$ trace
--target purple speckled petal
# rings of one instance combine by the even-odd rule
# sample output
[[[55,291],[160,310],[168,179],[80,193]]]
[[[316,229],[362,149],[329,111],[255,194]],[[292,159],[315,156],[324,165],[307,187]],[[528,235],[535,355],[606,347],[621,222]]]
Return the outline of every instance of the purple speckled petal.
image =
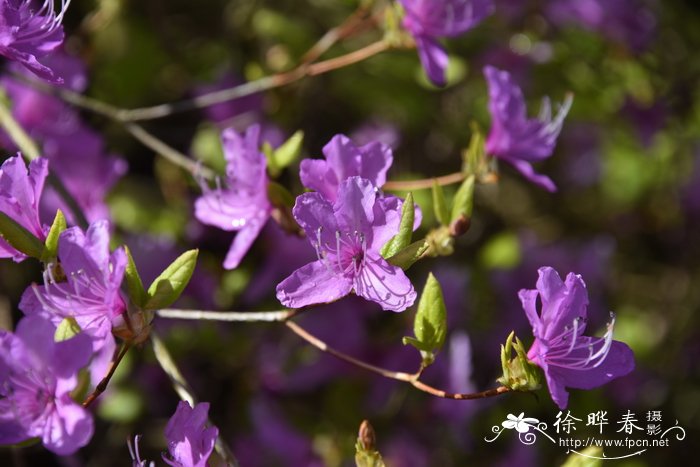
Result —
[[[391,265],[379,256],[370,256],[369,254],[360,273],[355,279],[354,284],[355,293],[368,300],[373,301],[381,305],[382,309],[391,311],[400,312],[413,305],[417,295],[410,281],[401,268]]]
[[[338,275],[323,259],[308,264],[298,269],[277,286],[277,298],[285,307],[298,308],[309,305],[332,302],[348,294],[352,288],[352,281],[343,275]]]
[[[233,241],[224,261],[223,265],[225,269],[236,269],[261,231],[267,220],[267,216],[264,217],[254,217],[248,220],[243,228],[240,229]]]
[[[370,181],[357,177],[351,177],[341,182],[339,187],[338,196],[333,208],[339,229],[348,232],[366,232],[370,230],[374,219],[374,206],[376,198],[376,188]]]

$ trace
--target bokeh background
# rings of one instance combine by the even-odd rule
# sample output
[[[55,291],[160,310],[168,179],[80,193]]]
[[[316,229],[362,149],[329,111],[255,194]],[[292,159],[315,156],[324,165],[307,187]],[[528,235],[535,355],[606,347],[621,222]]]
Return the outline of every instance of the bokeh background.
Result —
[[[496,1],[496,13],[470,32],[447,42],[451,56],[450,83],[444,90],[431,87],[425,79],[414,50],[390,51],[353,66],[201,112],[187,112],[145,124],[147,129],[177,149],[220,171],[223,167],[217,136],[222,127],[263,123],[270,142],[278,142],[300,129],[304,131],[304,156],[316,158],[332,135],[345,132],[359,142],[379,138],[395,148],[391,180],[439,176],[460,170],[462,149],[469,145],[472,121],[488,131],[487,93],[481,69],[486,63],[510,71],[520,84],[535,115],[543,95],[560,102],[569,90],[576,96],[553,157],[537,167],[560,187],[555,195],[536,188],[502,163],[498,184],[478,185],[471,230],[457,241],[453,256],[422,261],[408,272],[418,289],[432,270],[445,290],[450,326],[449,340],[425,380],[450,391],[492,388],[500,372],[499,347],[512,329],[529,345],[532,338],[516,295],[520,288],[533,288],[540,265],[583,274],[591,297],[589,330],[601,334],[610,310],[617,312],[616,336],[634,349],[638,366],[632,374],[596,391],[572,391],[570,409],[578,418],[599,410],[608,410],[611,428],[630,409],[643,424],[648,410],[662,411],[664,427],[677,423],[686,429],[687,438],[623,461],[605,461],[619,466],[677,465],[686,460],[700,436],[700,90],[700,3],[692,1],[596,0]],[[368,417],[377,431],[378,447],[390,466],[562,465],[566,452],[543,439],[525,447],[509,432],[493,443],[483,441],[508,413],[528,415],[552,423],[558,411],[545,390],[473,402],[439,400],[401,383],[380,378],[319,353],[279,324],[219,324],[157,320],[154,324],[200,399],[211,403],[210,415],[243,466],[353,465],[354,445],[359,421]],[[74,1],[66,17],[65,53],[83,62],[85,95],[127,108],[178,100],[195,94],[291,69],[313,43],[355,11],[357,1],[283,0],[188,0]],[[36,98],[28,107],[52,122],[74,121],[75,126],[61,137],[37,124],[26,123],[70,190],[89,192],[82,199],[95,215],[111,217],[117,242],[129,244],[146,284],[185,248],[201,248],[196,275],[178,305],[183,308],[231,310],[270,310],[280,308],[274,297],[275,284],[315,255],[311,246],[270,224],[238,270],[226,271],[220,266],[232,235],[200,225],[192,216],[192,202],[200,192],[197,180],[140,145],[113,121]],[[148,346],[131,351],[97,408],[97,429],[91,444],[72,457],[56,458],[39,446],[0,450],[2,465],[121,466],[130,464],[126,439],[142,433],[141,455],[161,462],[164,426],[179,400]],[[350,298],[309,311],[298,321],[333,346],[377,365],[414,372],[420,359],[415,351],[402,345],[400,337],[411,334],[413,310],[395,315],[361,299]],[[19,319],[18,300],[26,285],[41,278],[37,264],[0,262],[0,307],[6,328]],[[354,50],[381,36],[371,30],[331,49],[324,58]],[[289,168],[280,179],[295,195],[302,192],[296,167]],[[425,214],[424,226],[433,225],[429,191],[414,193]],[[1,78],[12,99],[10,66]]]

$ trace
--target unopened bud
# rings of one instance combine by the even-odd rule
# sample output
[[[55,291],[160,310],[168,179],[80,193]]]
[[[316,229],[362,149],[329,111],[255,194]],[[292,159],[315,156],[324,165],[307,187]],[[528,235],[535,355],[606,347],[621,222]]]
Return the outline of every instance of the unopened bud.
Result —
[[[374,430],[372,426],[368,420],[363,420],[360,426],[358,435],[358,439],[362,446],[364,450],[375,450],[376,440],[376,435]]]
[[[449,228],[450,235],[453,237],[457,237],[465,234],[469,230],[471,223],[471,219],[464,215],[460,215],[459,217],[450,223]]]

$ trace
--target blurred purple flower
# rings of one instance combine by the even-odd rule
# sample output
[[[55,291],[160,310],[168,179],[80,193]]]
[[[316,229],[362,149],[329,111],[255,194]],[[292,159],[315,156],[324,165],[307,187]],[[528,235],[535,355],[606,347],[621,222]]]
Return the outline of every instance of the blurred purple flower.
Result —
[[[88,363],[91,353],[90,339],[82,333],[61,342],[54,341],[55,328],[50,322],[38,317],[26,317],[19,322],[15,334],[0,329],[0,396],[0,444],[13,444],[38,436],[46,448],[59,455],[68,455],[87,444],[93,433],[93,421],[89,412],[71,398],[70,393],[77,386],[77,372]]]
[[[378,252],[386,242],[397,233],[400,220],[401,201],[395,197],[377,198],[375,186],[369,181],[358,177],[351,177],[340,183],[336,201],[332,204],[320,193],[304,193],[298,197],[293,212],[295,219],[304,230],[317,252],[318,260],[301,267],[277,286],[277,297],[284,306],[298,308],[309,305],[332,302],[350,293],[353,288],[357,295],[381,305],[384,310],[401,311],[414,304],[416,293],[410,281],[401,268],[391,265]]]
[[[352,141],[357,145],[365,145],[373,142],[377,142],[388,146],[391,150],[395,150],[399,145],[401,141],[401,135],[398,127],[391,123],[380,120],[373,119],[362,124],[353,131],[350,136]]]
[[[634,368],[634,356],[631,349],[624,343],[612,340],[613,335],[614,319],[607,327],[607,332],[603,338],[594,338],[582,335],[586,328],[588,299],[586,288],[581,276],[569,272],[564,283],[552,267],[543,267],[538,270],[539,276],[535,289],[524,289],[519,292],[520,299],[529,321],[532,326],[535,340],[528,353],[528,358],[543,369],[552,398],[560,409],[565,409],[568,404],[568,394],[566,387],[582,389],[592,389],[631,372]],[[538,297],[541,303],[541,312],[537,310]]]
[[[44,0],[41,6],[37,8],[34,0],[0,0],[0,54],[11,60],[16,61],[41,78],[54,83],[61,83],[62,79],[49,67],[41,63],[37,59],[53,51],[63,42],[64,34],[61,23],[71,0],[61,0],[61,6],[58,12],[54,9],[54,0]]]
[[[227,182],[225,187],[221,187],[218,178],[216,190],[203,186],[203,195],[195,201],[195,216],[200,222],[229,231],[239,231],[235,238],[223,263],[225,269],[233,269],[237,267],[269,218],[272,208],[267,196],[266,158],[261,151],[260,126],[256,124],[249,127],[243,136],[232,129],[225,130],[222,134],[222,142],[227,163]]]
[[[652,11],[647,7],[643,1],[617,0],[558,0],[549,2],[546,14],[553,22],[561,24],[574,22],[592,30],[597,31],[617,42],[628,45],[635,51],[640,51],[644,49],[653,37],[656,26],[656,19]]]
[[[556,116],[552,119],[550,101],[545,97],[539,116],[533,119],[527,119],[525,102],[520,88],[512,82],[510,74],[487,65],[484,70],[489,89],[489,109],[493,123],[485,147],[489,155],[502,159],[514,166],[521,174],[534,183],[550,191],[556,191],[556,187],[549,177],[535,173],[531,163],[546,159],[551,155],[562,127],[564,119],[572,104],[572,95],[567,95]]]
[[[326,160],[312,159],[305,159],[301,161],[300,170],[300,177],[304,186],[320,193],[331,202],[335,202],[340,183],[350,177],[357,176],[364,178],[378,188],[385,184],[387,172],[393,161],[393,155],[390,146],[377,142],[372,142],[360,147],[356,146],[347,136],[340,134],[333,137],[322,149]]]
[[[61,180],[69,192],[77,202],[89,222],[110,218],[109,209],[105,202],[106,196],[114,185],[128,170],[127,161],[113,154],[106,154],[103,141],[100,135],[91,129],[83,126],[68,134],[58,134],[45,138],[44,147],[44,154],[51,162],[52,170]],[[67,206],[61,196],[51,189],[42,203],[42,211],[54,214],[56,209],[61,209],[70,223],[74,223],[72,212]]]
[[[47,230],[40,222],[38,208],[44,185],[45,180],[48,174],[48,161],[44,158],[39,158],[32,161],[27,168],[20,154],[6,160],[0,167],[0,211],[21,225],[43,242]],[[26,255],[14,249],[4,239],[0,238],[0,258],[12,258],[16,262],[20,262],[26,259]]]
[[[91,337],[95,356],[91,366],[92,383],[98,382],[104,375],[113,356],[116,345],[112,332],[113,325],[118,323],[126,305],[120,291],[127,261],[125,252],[121,248],[109,254],[109,226],[107,221],[99,221],[92,224],[85,234],[79,227],[68,228],[59,237],[58,254],[61,266],[49,265],[44,272],[44,286],[31,285],[24,293],[18,307],[28,316],[39,315],[58,325],[64,318],[73,317],[85,333]]]
[[[163,460],[169,465],[179,467],[206,467],[208,459],[212,452],[218,433],[218,428],[213,426],[208,428],[205,427],[207,420],[209,404],[205,402],[197,403],[193,409],[187,401],[180,401],[175,413],[168,422],[165,429],[165,436],[168,443],[169,458],[163,455]]]
[[[491,0],[399,0],[406,12],[402,25],[411,33],[415,40],[421,63],[429,79],[437,86],[444,86],[446,82],[446,71],[448,64],[448,54],[437,39],[441,37],[454,37],[462,34],[477,24],[493,12],[494,6]]]

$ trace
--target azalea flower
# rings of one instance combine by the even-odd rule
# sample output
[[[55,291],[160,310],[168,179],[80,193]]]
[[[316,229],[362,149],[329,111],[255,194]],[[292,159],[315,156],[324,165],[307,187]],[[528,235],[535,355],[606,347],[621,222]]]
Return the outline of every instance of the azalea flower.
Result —
[[[60,266],[54,264],[47,267],[44,273],[44,286],[33,285],[24,292],[19,307],[28,316],[39,315],[58,325],[66,318],[73,318],[84,332],[93,339],[93,351],[96,355],[91,367],[93,382],[98,382],[104,375],[113,356],[116,345],[112,332],[113,324],[119,321],[126,308],[126,304],[121,295],[120,289],[127,262],[126,254],[122,248],[109,253],[109,225],[107,221],[99,221],[90,225],[85,234],[79,227],[73,227],[64,231],[59,238],[58,255]]]
[[[55,49],[63,42],[64,34],[61,23],[71,0],[61,0],[61,7],[57,12],[54,6],[54,0],[44,0],[40,7],[36,7],[37,2],[30,0],[0,0],[0,47],[0,54],[9,59],[20,63],[37,76],[54,83],[61,83],[62,79],[56,75],[52,69],[39,62],[38,58],[43,57]]]
[[[556,191],[556,186],[549,177],[535,173],[531,163],[541,161],[551,156],[566,116],[571,106],[573,97],[569,94],[553,118],[548,98],[544,100],[539,116],[531,119],[527,118],[525,102],[520,88],[513,83],[509,73],[487,65],[484,70],[489,90],[489,109],[492,120],[492,126],[485,147],[486,153],[509,163],[530,181],[550,191]]]
[[[370,181],[375,187],[380,187],[386,183],[386,174],[393,161],[393,155],[390,147],[382,143],[374,142],[358,147],[346,135],[338,134],[331,139],[322,149],[326,160],[314,159],[305,159],[301,161],[300,170],[300,178],[304,186],[320,193],[331,202],[335,202],[340,182],[352,176],[358,176]]]
[[[175,413],[168,422],[165,429],[165,436],[168,443],[169,458],[163,455],[163,460],[171,466],[182,467],[206,467],[207,461],[213,450],[218,433],[218,429],[214,427],[205,428],[209,407],[209,403],[197,403],[193,409],[188,402],[180,401]]]
[[[225,130],[222,134],[222,142],[227,165],[225,187],[217,178],[217,187],[213,189],[203,186],[203,195],[195,201],[195,216],[200,222],[229,231],[238,231],[223,264],[225,269],[233,269],[237,267],[269,218],[272,208],[267,195],[268,178],[266,172],[266,159],[261,151],[260,126],[256,124],[249,127],[243,136],[232,129]]]
[[[552,267],[543,267],[538,270],[539,276],[535,290],[522,289],[518,294],[536,339],[527,354],[529,360],[543,369],[552,398],[562,411],[568,406],[568,392],[565,388],[592,389],[631,372],[634,368],[634,356],[632,350],[624,343],[613,340],[614,316],[603,338],[583,336],[585,330],[587,318],[588,294],[581,276],[569,272],[564,283]],[[541,303],[541,311],[537,310],[538,297]]]
[[[446,71],[448,64],[448,54],[437,39],[441,37],[455,37],[462,34],[476,25],[493,12],[494,6],[491,0],[399,0],[406,13],[402,24],[414,37],[421,63],[429,79],[437,86],[444,86],[446,82]]]
[[[71,454],[88,443],[93,433],[93,421],[90,413],[70,398],[70,393],[78,384],[77,372],[88,363],[91,353],[90,339],[82,333],[60,342],[54,340],[55,328],[51,323],[39,317],[26,317],[20,321],[14,334],[0,329],[0,419],[0,444],[14,444],[38,436],[46,448],[59,455]]]
[[[384,310],[401,311],[414,304],[416,293],[410,281],[399,267],[390,264],[378,253],[383,245],[399,231],[401,203],[397,197],[377,198],[375,186],[368,180],[355,176],[340,182],[336,201],[332,203],[319,193],[304,193],[297,198],[293,211],[294,216],[316,250],[318,259],[298,269],[277,286],[277,297],[284,306],[295,308],[334,301],[354,291],[357,295],[381,305]]]
[[[42,225],[39,219],[39,202],[44,186],[45,180],[48,174],[48,161],[44,158],[39,158],[31,161],[28,168],[19,154],[6,160],[0,167],[0,211],[25,228],[43,242],[45,239],[48,228]],[[17,250],[0,237],[0,258],[12,258],[16,262],[22,262],[27,256]]]

